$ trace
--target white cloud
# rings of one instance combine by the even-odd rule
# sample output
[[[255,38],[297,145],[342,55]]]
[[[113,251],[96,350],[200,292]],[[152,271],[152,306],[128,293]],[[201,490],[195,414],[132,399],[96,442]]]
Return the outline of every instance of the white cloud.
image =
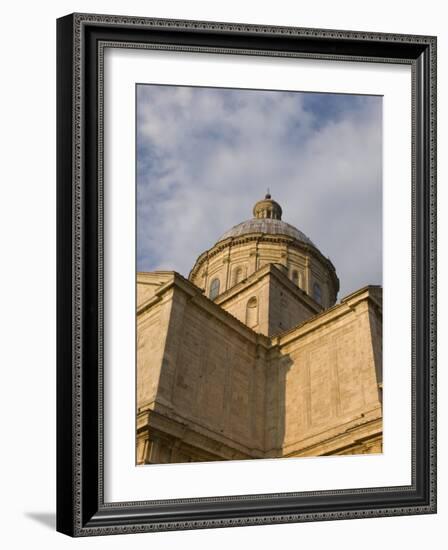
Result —
[[[252,205],[265,194],[267,186],[284,209],[283,219],[306,233],[326,256],[330,256],[341,280],[341,296],[367,284],[380,284],[382,268],[381,219],[381,102],[379,98],[344,97],[337,100],[332,95],[319,95],[318,101],[310,105],[311,94],[151,86],[140,86],[138,92],[138,270],[173,269],[187,275],[198,255],[213,244],[228,228],[252,216]],[[339,111],[327,111],[330,104],[339,107]]]

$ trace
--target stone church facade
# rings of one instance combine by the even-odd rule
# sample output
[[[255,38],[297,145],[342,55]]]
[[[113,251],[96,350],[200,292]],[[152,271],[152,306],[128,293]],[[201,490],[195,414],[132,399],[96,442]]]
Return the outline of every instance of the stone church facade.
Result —
[[[367,286],[336,302],[339,282],[334,266],[302,232],[282,220],[282,208],[269,194],[254,206],[253,218],[236,226],[222,236],[213,247],[199,256],[187,279],[175,272],[137,273],[137,464],[369,453],[382,452],[382,287]]]

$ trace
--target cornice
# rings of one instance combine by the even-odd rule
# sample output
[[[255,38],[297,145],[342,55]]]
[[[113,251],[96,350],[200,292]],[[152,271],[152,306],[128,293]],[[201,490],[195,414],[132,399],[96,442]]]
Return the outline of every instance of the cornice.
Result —
[[[372,289],[378,290],[381,287],[375,286],[366,286],[342,299],[341,302],[292,328],[287,330],[272,337],[272,346],[282,346],[288,344],[297,339],[307,334],[316,330],[340,317],[348,314],[353,311],[358,304],[364,301],[370,302],[380,307],[378,301],[372,295]]]

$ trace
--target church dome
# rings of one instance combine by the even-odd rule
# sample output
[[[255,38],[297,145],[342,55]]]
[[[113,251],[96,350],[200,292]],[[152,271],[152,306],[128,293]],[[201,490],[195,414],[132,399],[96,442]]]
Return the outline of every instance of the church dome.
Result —
[[[334,267],[329,259],[325,258],[309,238],[298,229],[282,220],[282,208],[271,196],[268,192],[264,198],[255,203],[253,210],[253,217],[236,225],[222,235],[212,248],[202,253],[197,259],[189,275],[189,279],[206,293],[213,300],[268,265],[273,265],[280,270],[297,286],[325,308],[335,304],[339,283]]]
[[[238,237],[249,234],[256,233],[260,233],[268,235],[284,235],[305,243],[315,246],[305,234],[286,222],[282,221],[282,211],[281,207],[277,202],[273,200],[268,192],[263,200],[258,201],[253,208],[253,218],[242,222],[236,225],[222,235],[217,242],[219,242],[231,237]]]
[[[311,240],[302,232],[293,226],[279,219],[261,218],[254,218],[236,225],[222,235],[218,240],[218,242],[226,239],[230,237],[237,237],[248,234],[255,233],[261,233],[271,235],[285,235],[293,238],[299,241],[309,244],[313,244]]]

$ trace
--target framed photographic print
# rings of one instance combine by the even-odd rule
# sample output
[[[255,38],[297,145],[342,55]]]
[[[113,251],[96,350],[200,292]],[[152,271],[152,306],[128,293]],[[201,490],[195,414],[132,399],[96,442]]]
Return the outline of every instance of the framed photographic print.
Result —
[[[58,19],[58,447],[57,530],[76,536],[431,513],[436,512],[435,366],[436,256],[436,37],[81,14]]]

